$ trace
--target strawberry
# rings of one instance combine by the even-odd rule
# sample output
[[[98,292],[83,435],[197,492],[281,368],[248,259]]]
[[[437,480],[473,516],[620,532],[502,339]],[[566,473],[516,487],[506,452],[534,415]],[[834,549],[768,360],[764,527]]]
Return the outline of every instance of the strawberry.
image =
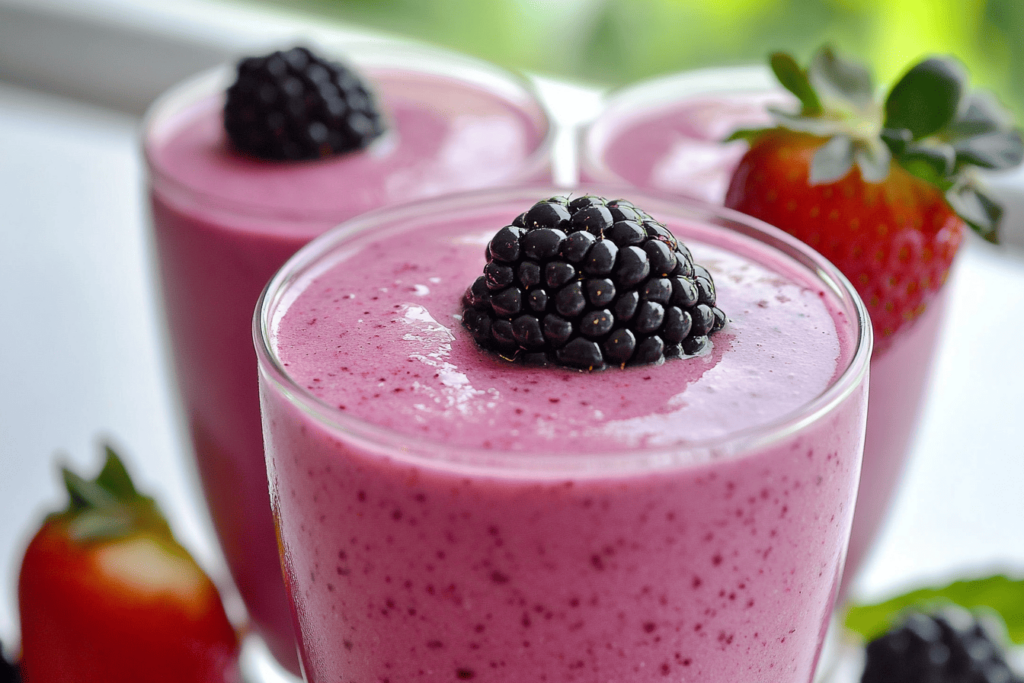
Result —
[[[26,683],[218,683],[238,681],[238,638],[227,617],[216,587],[174,537],[153,499],[138,493],[118,456],[108,447],[106,464],[95,480],[89,481],[64,468],[63,476],[70,499],[67,509],[49,516],[31,541],[22,562],[18,590],[22,638],[21,673]]]
[[[730,139],[746,138],[752,145],[733,174],[725,200],[726,206],[767,221],[804,241],[834,263],[851,280],[867,305],[875,333],[875,353],[880,353],[923,312],[945,282],[967,225],[994,242],[1002,209],[980,189],[974,168],[1005,169],[1021,163],[1024,153],[1021,137],[1002,108],[986,93],[968,91],[963,67],[950,58],[929,58],[912,67],[892,88],[883,104],[876,101],[870,75],[862,66],[840,58],[828,46],[818,51],[805,71],[790,56],[778,52],[770,57],[775,77],[802,103],[797,114],[774,109],[775,128],[737,131]]]

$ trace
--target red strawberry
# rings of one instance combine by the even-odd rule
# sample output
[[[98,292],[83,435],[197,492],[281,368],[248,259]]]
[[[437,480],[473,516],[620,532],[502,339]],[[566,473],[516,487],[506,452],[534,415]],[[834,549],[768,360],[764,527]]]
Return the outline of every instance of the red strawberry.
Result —
[[[885,349],[898,332],[919,316],[944,284],[967,224],[994,242],[1001,210],[977,188],[971,168],[1006,168],[1021,163],[1024,152],[1020,134],[993,100],[982,93],[967,94],[962,69],[950,59],[931,58],[913,67],[893,88],[883,106],[876,102],[869,74],[861,66],[841,60],[828,48],[821,49],[804,72],[789,55],[773,54],[771,64],[780,82],[798,97],[803,107],[797,115],[776,111],[777,128],[734,133],[751,141],[751,147],[733,174],[725,204],[781,228],[818,250],[846,274],[866,302],[875,332],[877,353]]]
[[[174,537],[152,498],[138,494],[119,458],[108,447],[106,464],[95,481],[86,481],[65,468],[64,477],[70,499],[67,510],[49,516],[30,543],[22,563],[18,589],[22,637],[21,673],[26,683],[221,683],[238,681],[238,637],[227,618],[216,587]]]

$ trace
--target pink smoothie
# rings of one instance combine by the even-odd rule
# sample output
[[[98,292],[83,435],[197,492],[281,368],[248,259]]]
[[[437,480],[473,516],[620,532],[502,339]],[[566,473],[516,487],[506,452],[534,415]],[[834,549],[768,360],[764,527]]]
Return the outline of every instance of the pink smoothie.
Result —
[[[626,183],[642,188],[664,190],[721,205],[733,171],[747,148],[746,142],[720,142],[737,128],[770,125],[766,105],[792,106],[793,98],[786,93],[768,89],[767,75],[748,69],[723,69],[676,76],[661,80],[660,99],[656,102],[629,89],[612,99],[605,114],[592,124],[582,143],[581,172],[585,180]],[[873,357],[868,421],[862,478],[846,573],[851,579],[865,558],[884,519],[904,465],[919,418],[944,317],[945,297],[943,293],[907,332]],[[763,80],[761,89],[714,92],[701,91],[714,82],[728,84],[734,76],[747,85]],[[635,89],[642,95],[651,86],[640,86]]]
[[[866,406],[867,341],[860,336],[858,303],[826,286],[791,256],[665,202],[634,197],[635,202],[666,223],[716,278],[719,305],[731,318],[705,357],[592,373],[512,365],[481,350],[458,322],[461,294],[483,268],[483,247],[494,232],[551,189],[452,200],[362,220],[303,251],[272,283],[262,309],[270,347],[260,346],[262,400],[272,496],[308,681],[483,681],[506,682],[809,681],[840,576],[856,492]]]
[[[371,63],[364,68],[381,99],[391,131],[365,151],[315,162],[283,163],[260,161],[240,156],[227,146],[221,122],[224,83],[213,76],[186,86],[157,105],[146,131],[145,148],[150,170],[152,215],[164,297],[179,386],[208,503],[227,561],[255,624],[281,662],[298,670],[290,614],[282,581],[266,480],[251,329],[252,311],[263,286],[286,259],[306,242],[341,221],[380,206],[463,189],[519,182],[548,175],[548,120],[528,89],[511,77],[467,67],[465,62],[407,57],[400,67],[402,51],[387,54],[386,66]]]

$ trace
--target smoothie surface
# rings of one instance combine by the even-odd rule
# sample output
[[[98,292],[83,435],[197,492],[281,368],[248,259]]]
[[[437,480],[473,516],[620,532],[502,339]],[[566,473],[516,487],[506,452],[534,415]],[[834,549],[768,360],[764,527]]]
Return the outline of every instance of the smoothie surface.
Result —
[[[789,102],[783,94],[773,91],[699,95],[679,101],[646,109],[639,107],[628,115],[611,115],[595,124],[589,142],[595,162],[617,177],[637,186],[673,192],[720,204],[724,197],[733,170],[748,147],[743,141],[724,142],[736,129],[766,126],[771,122],[766,108]]]
[[[477,219],[454,221],[391,234],[375,240],[364,234],[333,253],[329,265],[299,279],[294,299],[278,308],[271,333],[274,351],[293,380],[331,408],[401,434],[459,446],[547,454],[596,453],[700,442],[771,423],[797,410],[825,391],[846,367],[852,354],[854,322],[845,320],[833,295],[779,254],[742,237],[669,222],[668,226],[714,275],[719,304],[731,321],[713,337],[713,351],[702,357],[668,360],[663,365],[615,368],[594,372],[516,365],[479,348],[459,322],[462,292],[482,272],[486,242],[511,216],[497,215],[489,222]],[[697,240],[691,230],[717,242]]]
[[[524,162],[536,151],[546,134],[542,113],[537,108],[527,109],[498,93],[444,76],[387,70],[366,73],[367,80],[375,90],[389,130],[366,149],[315,161],[270,162],[241,155],[230,147],[223,129],[223,94],[210,95],[159,124],[147,143],[147,156],[159,176],[216,205],[243,214],[279,219],[271,222],[275,233],[308,229],[299,218],[321,217],[332,224],[379,206],[453,191],[498,184],[524,168]],[[259,223],[250,223],[245,229],[258,229]]]

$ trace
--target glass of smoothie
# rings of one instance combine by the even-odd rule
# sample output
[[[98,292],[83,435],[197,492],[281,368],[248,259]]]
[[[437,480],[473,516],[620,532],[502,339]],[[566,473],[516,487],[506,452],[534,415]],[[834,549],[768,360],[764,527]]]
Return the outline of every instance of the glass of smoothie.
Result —
[[[748,147],[746,141],[722,142],[735,129],[767,126],[771,121],[765,106],[791,104],[796,98],[780,88],[768,68],[754,66],[706,69],[663,77],[623,89],[609,97],[603,110],[582,135],[580,147],[580,173],[583,181],[624,183],[641,188],[665,191],[721,205],[733,171]],[[865,558],[886,515],[916,431],[945,313],[949,287],[945,287],[910,328],[873,354],[868,421],[862,477],[845,576],[851,580]]]
[[[565,191],[535,187],[478,192],[380,211],[348,222],[304,248],[273,278],[261,300],[254,321],[271,496],[307,681],[629,681],[810,681],[842,573],[859,475],[867,401],[871,331],[863,305],[841,273],[815,253],[782,232],[734,212],[662,196],[628,197],[670,230],[705,270],[728,321],[694,352],[651,364],[609,363],[607,369],[579,370],[481,346],[467,302],[479,299],[477,280],[500,281],[502,265],[484,261],[512,247],[495,234],[539,199]],[[586,276],[551,290],[547,305],[537,304],[538,284],[528,289],[529,311],[563,311],[563,294],[582,282],[589,301],[601,294]],[[617,280],[614,314],[634,293]],[[509,304],[505,294],[487,284],[493,309]],[[611,358],[613,333],[592,335]],[[624,245],[615,257],[615,278],[627,268]],[[591,245],[578,272],[601,260]],[[529,266],[520,267],[515,282],[532,281]],[[543,265],[546,287],[561,269]],[[642,284],[641,308],[657,297]]]
[[[283,585],[268,495],[251,330],[251,313],[262,288],[286,259],[309,240],[342,221],[377,207],[455,191],[550,178],[551,124],[528,82],[496,68],[454,54],[402,44],[375,43],[350,45],[346,54],[376,96],[386,131],[365,149],[309,161],[270,161],[236,151],[224,132],[225,90],[236,77],[229,65],[202,75],[172,90],[155,104],[147,117],[144,136],[156,254],[180,393],[208,505],[227,561],[255,626],[280,662],[298,671],[290,614]]]

